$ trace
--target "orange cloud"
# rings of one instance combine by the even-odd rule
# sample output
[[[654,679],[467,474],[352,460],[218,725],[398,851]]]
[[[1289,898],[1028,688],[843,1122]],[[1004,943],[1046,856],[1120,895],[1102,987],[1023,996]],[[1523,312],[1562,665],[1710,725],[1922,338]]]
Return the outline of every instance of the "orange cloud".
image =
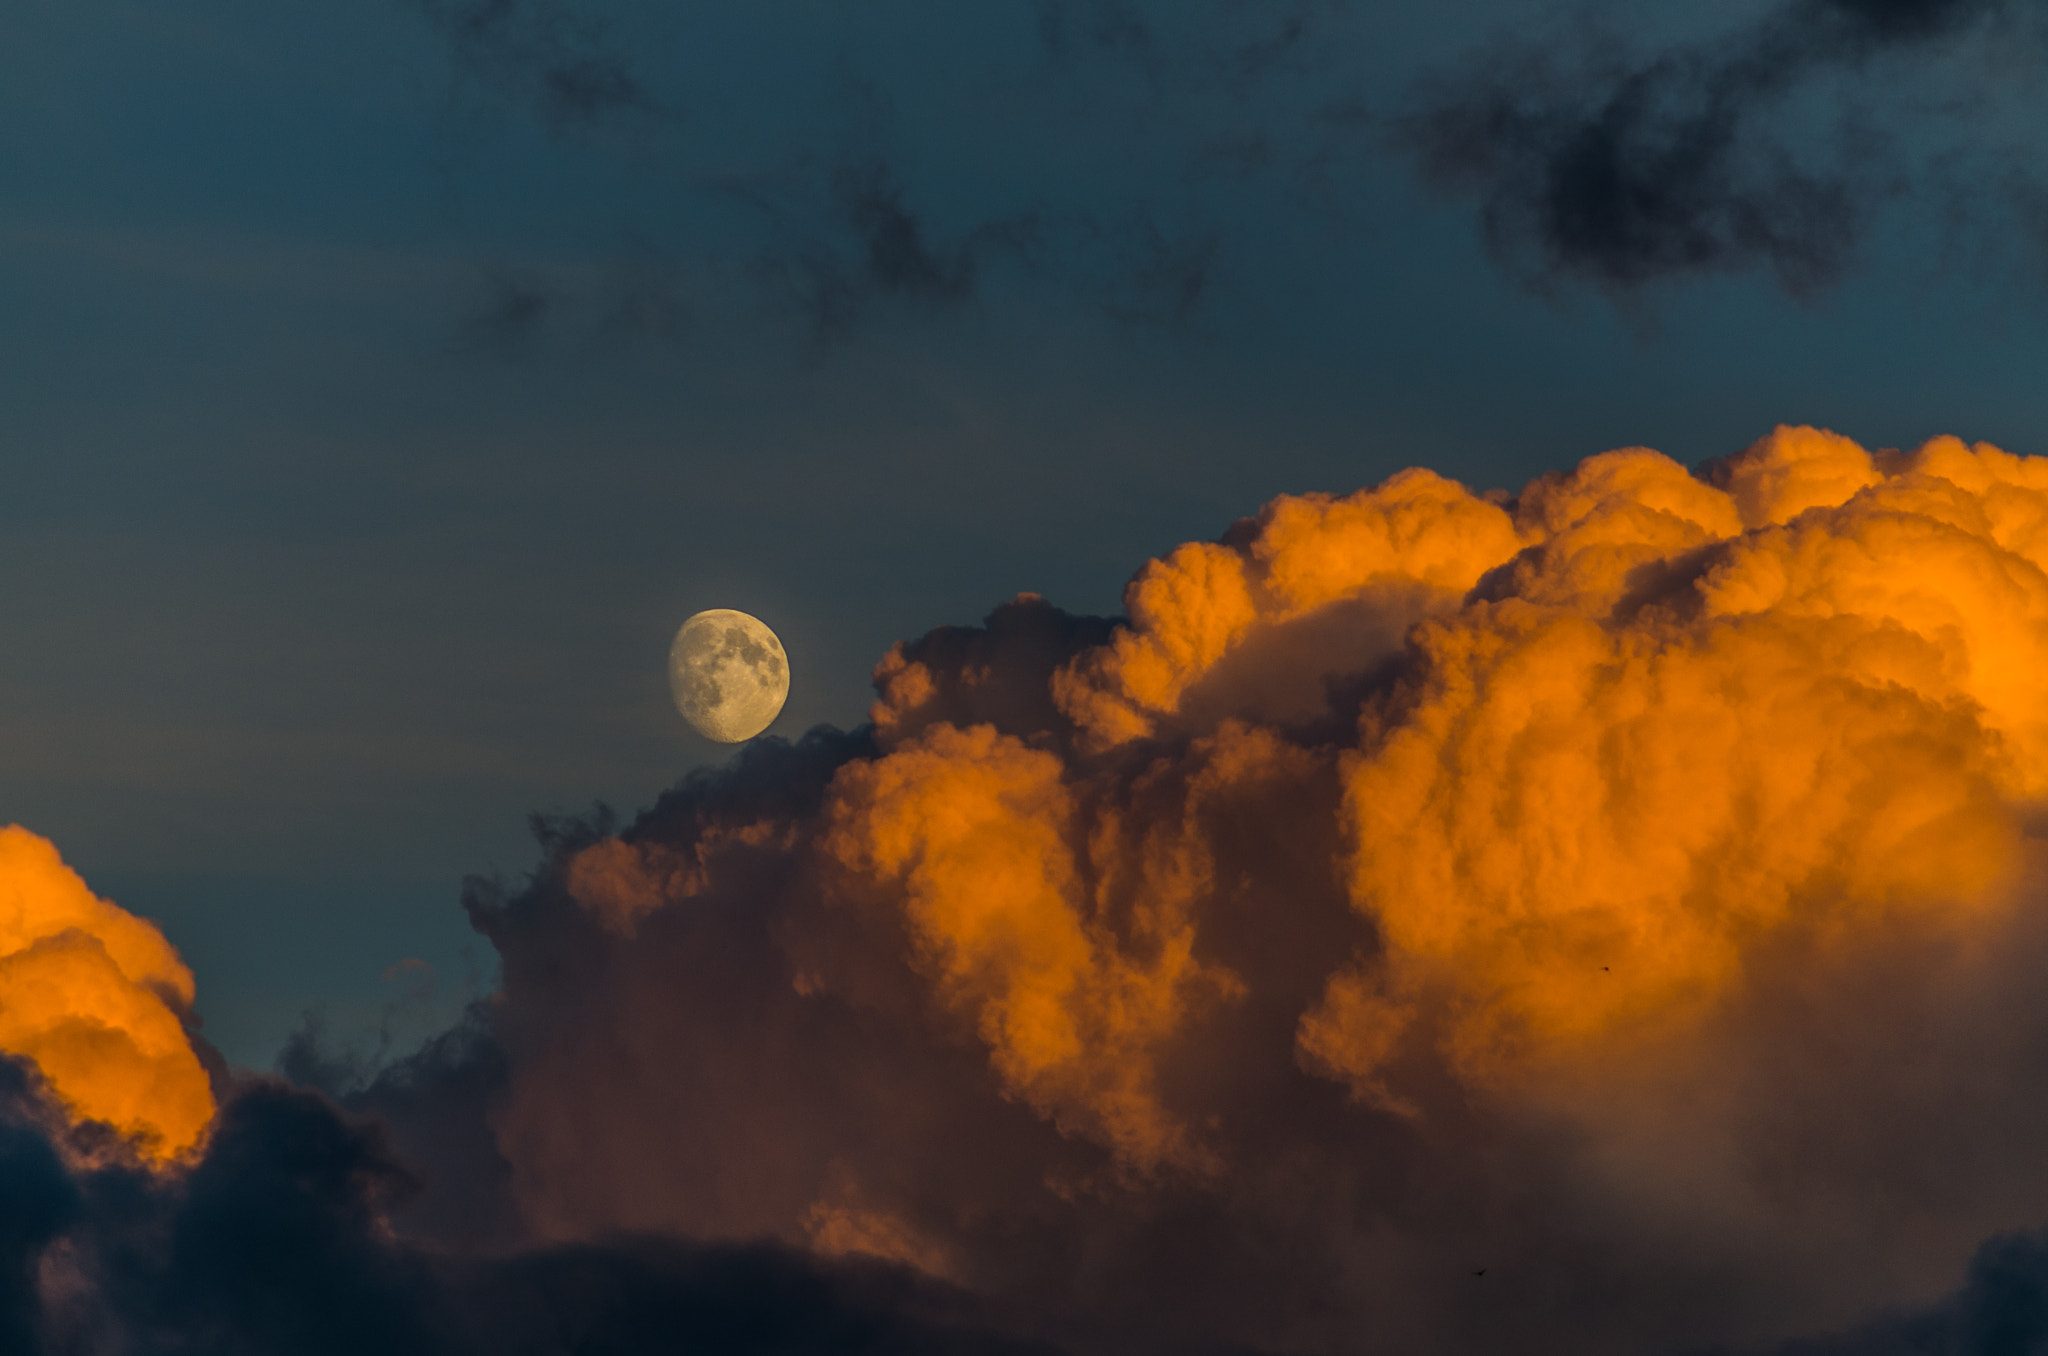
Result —
[[[1125,592],[1130,625],[1108,644],[1083,655],[1054,677],[1053,689],[1060,706],[1098,749],[1148,736],[1180,709],[1183,696],[1231,652],[1266,630],[1329,605],[1376,591],[1403,620],[1452,606],[1489,569],[1511,557],[1524,543],[1505,511],[1428,470],[1412,469],[1341,500],[1327,495],[1282,496],[1220,543],[1191,543],[1142,569]]]
[[[1151,1051],[1178,1023],[1192,997],[1232,987],[1230,976],[1205,970],[1193,957],[1188,904],[1209,870],[1198,843],[1161,837],[1139,845],[1142,879],[1134,898],[1121,899],[1115,863],[1127,845],[1115,806],[1087,805],[1064,782],[1059,759],[983,725],[963,730],[943,724],[876,762],[851,764],[836,778],[827,817],[825,849],[865,893],[899,901],[921,969],[946,1005],[970,1017],[1006,1087],[1058,1122],[1104,1139],[1132,1163],[1201,1166],[1204,1153],[1160,1106],[1152,1086]]]
[[[1571,1351],[1753,1343],[1947,1286],[1975,1241],[2048,1211],[2048,1179],[2030,1151],[2048,1114],[2030,1079],[2048,1018],[2033,992],[2048,940],[2039,813],[2048,764],[2048,463],[1950,439],[1878,454],[1823,430],[1782,428],[1728,460],[1692,471],[1648,448],[1616,449],[1502,495],[1414,471],[1348,497],[1294,496],[1138,571],[1123,619],[1074,618],[1031,595],[894,648],[877,668],[872,728],[764,747],[673,792],[620,836],[564,849],[517,900],[478,913],[506,963],[495,1015],[510,1083],[488,1115],[522,1217],[551,1239],[662,1228],[900,1261],[1030,1311],[1126,1321],[1163,1345],[1346,1351],[1512,1348],[1561,1284],[1602,1298],[1537,1341]],[[1516,1298],[1475,1319],[1468,1269],[1494,1257],[1487,1293]]]
[[[75,1119],[106,1122],[154,1160],[169,1161],[198,1145],[215,1112],[210,1084],[179,1018],[194,1001],[193,976],[155,926],[94,895],[48,841],[18,826],[0,827],[0,1051],[33,1061],[57,1099]]]
[[[1231,969],[1199,960],[1216,915],[1217,844],[1194,812],[1165,834],[1143,788],[1166,775],[1215,779],[1221,749],[1287,750],[1303,778],[1336,761],[1346,858],[1337,869],[1371,936],[1300,1015],[1298,1048],[1305,1065],[1384,1098],[1387,1064],[1418,1038],[1436,1043],[1464,1078],[1490,1081],[1696,1022],[1741,985],[1750,952],[1798,937],[1814,947],[1907,916],[1965,930],[1998,908],[2024,838],[2019,805],[2048,788],[2048,553],[2048,472],[2041,463],[1940,438],[1911,456],[1872,454],[1831,432],[1785,427],[1699,477],[1648,448],[1603,453],[1505,500],[1414,470],[1348,498],[1284,497],[1216,543],[1187,544],[1141,570],[1128,591],[1129,626],[1058,668],[1049,686],[1086,752],[1150,746],[1151,774],[1071,761],[1022,737],[941,722],[898,742],[899,713],[932,707],[938,679],[898,650],[876,671],[887,756],[842,770],[830,814],[828,851],[881,895],[899,900],[923,971],[952,1006],[971,1013],[1007,1085],[1041,1111],[1140,1162],[1199,1162],[1198,1140],[1154,1090],[1159,1054],[1182,1036],[1195,992],[1236,993]],[[1329,683],[1391,659],[1403,676],[1373,688],[1348,747],[1291,743],[1270,693],[1293,683],[1292,712],[1335,699]]]
[[[1308,1061],[1371,1092],[1407,1028],[1430,1012],[1458,1068],[1482,1079],[1700,1013],[1740,984],[1747,954],[1795,933],[1819,944],[1911,916],[1964,930],[1997,907],[2019,859],[2022,805],[2047,786],[2048,583],[2037,525],[2048,512],[2042,465],[1943,439],[1885,469],[1850,441],[1813,430],[1780,430],[1720,470],[1730,501],[1691,481],[1683,524],[1639,493],[1575,498],[1539,482],[1549,539],[1517,560],[1508,590],[1417,628],[1411,684],[1368,713],[1345,766],[1353,902],[1377,927],[1380,954],[1334,978],[1324,1004],[1303,1016],[1301,1047]],[[1587,479],[1598,457],[1560,485]]]

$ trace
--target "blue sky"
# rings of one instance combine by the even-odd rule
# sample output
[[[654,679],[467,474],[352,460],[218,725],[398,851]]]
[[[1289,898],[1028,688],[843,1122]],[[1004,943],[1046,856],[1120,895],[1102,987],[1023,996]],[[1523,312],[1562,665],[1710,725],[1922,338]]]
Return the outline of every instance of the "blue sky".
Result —
[[[1947,433],[2048,453],[2048,232],[2031,189],[2030,29],[1825,65],[1747,124],[1853,182],[1865,225],[1835,278],[1795,296],[1755,257],[1622,282],[1489,247],[1478,196],[1429,188],[1398,130],[1439,91],[1513,67],[1486,55],[1515,38],[1597,69],[1600,31],[1628,53],[1718,52],[1768,7],[1363,6],[1328,3],[653,4],[11,0],[0,51],[0,816],[50,836],[97,889],[162,922],[197,970],[207,1031],[236,1062],[264,1067],[308,1008],[361,1036],[397,1003],[400,1033],[423,1031],[488,982],[491,955],[457,906],[462,876],[527,866],[526,816],[607,801],[627,811],[725,751],[694,738],[668,705],[662,663],[675,625],[704,606],[751,610],[782,634],[796,679],[778,734],[863,719],[869,669],[891,643],[1034,590],[1075,611],[1115,612],[1123,582],[1148,556],[1220,531],[1280,491],[1351,490],[1413,463],[1507,488],[1608,447],[1647,443],[1688,462],[1737,450],[1781,421],[1821,423],[1877,446]],[[403,971],[408,957],[433,965],[432,999]]]

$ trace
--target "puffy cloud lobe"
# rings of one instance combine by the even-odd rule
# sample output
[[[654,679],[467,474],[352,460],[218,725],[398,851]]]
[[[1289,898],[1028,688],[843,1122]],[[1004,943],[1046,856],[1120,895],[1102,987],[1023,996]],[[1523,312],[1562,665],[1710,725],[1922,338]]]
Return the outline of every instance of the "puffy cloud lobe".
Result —
[[[1189,1006],[1233,997],[1243,986],[1227,969],[1203,966],[1194,956],[1193,907],[1213,886],[1213,855],[1193,824],[1147,823],[1110,801],[1081,802],[1064,783],[1059,759],[986,727],[943,727],[873,763],[849,765],[835,780],[825,850],[863,886],[905,911],[918,964],[950,1005],[970,1010],[1003,1082],[1064,1127],[1108,1141],[1129,1163],[1208,1168],[1212,1160],[1160,1107],[1152,1086],[1152,1049],[1184,1022]],[[1206,764],[1182,793],[1192,802],[1257,758],[1233,746],[1250,737],[1233,729],[1197,753]]]
[[[31,1059],[62,1103],[78,1118],[107,1123],[155,1159],[170,1159],[191,1150],[203,1135],[215,1109],[211,1086],[181,1019],[194,1001],[193,976],[155,926],[94,895],[48,841],[17,826],[0,827],[0,1052]]]
[[[1125,592],[1130,627],[1057,674],[1053,690],[1062,708],[1099,748],[1152,734],[1160,717],[1176,713],[1189,690],[1211,673],[1257,628],[1278,626],[1336,602],[1358,599],[1402,619],[1455,604],[1486,570],[1513,555],[1521,543],[1506,512],[1425,469],[1398,474],[1383,485],[1339,500],[1326,495],[1283,496],[1221,543],[1191,543],[1144,567]],[[1384,623],[1362,628],[1382,648],[1391,648]],[[1371,654],[1339,656],[1357,663]]]

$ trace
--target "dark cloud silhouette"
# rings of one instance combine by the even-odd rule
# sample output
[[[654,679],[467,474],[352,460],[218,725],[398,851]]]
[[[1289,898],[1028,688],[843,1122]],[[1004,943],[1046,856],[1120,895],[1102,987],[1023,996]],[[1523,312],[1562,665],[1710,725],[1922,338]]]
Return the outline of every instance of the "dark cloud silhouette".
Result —
[[[40,1339],[41,1303],[38,1288],[40,1260],[52,1243],[79,1213],[80,1195],[38,1122],[48,1118],[25,1116],[22,1111],[33,1109],[31,1075],[18,1062],[0,1060],[0,1348],[10,1352],[34,1352]]]
[[[916,1353],[920,1356],[1018,1356],[1035,1349],[984,1334],[965,1296],[896,1268],[871,1262],[835,1265],[768,1244],[723,1247],[647,1238],[461,1255],[422,1249],[393,1237],[390,1210],[421,1190],[377,1125],[348,1119],[319,1095],[259,1079],[233,1090],[203,1159],[183,1176],[160,1177],[59,1126],[18,1064],[0,1071],[0,1337],[9,1356],[66,1356],[109,1351],[220,1356],[319,1356],[376,1352],[404,1356],[644,1356],[681,1350],[727,1353]]]
[[[1966,1283],[1948,1300],[1923,1311],[1886,1318],[1841,1335],[1797,1341],[1778,1348],[1774,1356],[2027,1356],[2048,1348],[2048,1236],[2038,1233],[2013,1233],[1989,1239],[1972,1258]]]
[[[1622,290],[1682,274],[1766,267],[1794,294],[1810,293],[1840,276],[1866,232],[1871,211],[1905,176],[1890,136],[1809,125],[1792,106],[1799,95],[1816,94],[1839,119],[1859,102],[1841,83],[1877,79],[1893,94],[1903,77],[1899,64],[1983,35],[2014,8],[2003,0],[1785,0],[1733,33],[1631,56],[1607,35],[1587,32],[1574,50],[1528,43],[1499,48],[1471,68],[1435,80],[1396,127],[1395,144],[1416,160],[1428,182],[1450,195],[1477,198],[1488,242],[1529,277],[1569,274]]]

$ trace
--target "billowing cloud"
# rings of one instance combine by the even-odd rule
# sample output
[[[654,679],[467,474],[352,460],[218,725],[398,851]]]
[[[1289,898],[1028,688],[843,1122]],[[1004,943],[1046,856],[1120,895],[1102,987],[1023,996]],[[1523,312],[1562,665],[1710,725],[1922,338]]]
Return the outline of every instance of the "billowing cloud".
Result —
[[[152,1159],[172,1159],[197,1145],[215,1112],[211,1084],[184,1026],[194,999],[193,976],[155,926],[92,894],[50,842],[16,825],[0,827],[0,1054],[29,1059],[74,1118],[108,1125]]]
[[[394,1074],[362,1094],[431,1179],[450,1124],[484,1122],[462,1149],[497,1165],[462,1188],[556,1244],[632,1230],[889,1260],[982,1295],[1008,1331],[1082,1350],[1433,1351],[1535,1341],[1598,1353],[1759,1342],[1851,1324],[1881,1304],[1936,1300],[1987,1236],[2048,1217],[2048,1181],[2030,1149],[2048,1116],[2027,1072],[2048,1028],[2031,976],[2048,958],[2035,806],[2048,782],[2048,707],[2034,678],[2048,654],[2048,468],[1944,437],[1910,453],[1872,452],[1827,431],[1784,427],[1736,457],[1691,471],[1646,448],[1608,452],[1510,494],[1482,494],[1420,469],[1349,496],[1294,495],[1138,571],[1121,621],[1076,618],[1025,595],[974,628],[943,628],[884,657],[869,728],[752,747],[727,769],[691,778],[626,829],[560,827],[530,884],[473,895],[472,914],[505,959],[504,987],[472,1033],[491,1075],[436,1101],[473,1054]]]
[[[630,824],[550,822],[531,878],[472,888],[466,905],[503,960],[503,986],[459,1029],[365,1087],[335,1089],[356,1121],[309,1094],[243,1080],[198,1164],[150,1188],[162,1221],[135,1274],[115,1273],[88,1169],[62,1168],[34,1237],[36,1323],[102,1310],[133,1331],[290,1334],[224,1279],[272,1208],[298,1211],[276,1258],[329,1258],[278,1283],[361,1341],[433,1351],[502,1350],[509,1331],[610,1332],[597,1350],[647,1351],[642,1305],[676,1304],[675,1332],[769,1331],[744,1296],[773,1292],[817,1349],[1017,1342],[1076,1352],[1689,1352],[1825,1340],[1851,1351],[2009,1331],[2048,1282],[2026,1230],[2048,1219],[2048,1094],[2035,1075],[2048,1040],[2048,862],[2038,828],[2048,760],[2048,463],[1949,438],[1878,453],[1824,430],[1789,427],[1694,471],[1642,447],[1608,452],[1503,495],[1414,469],[1350,496],[1296,495],[1139,569],[1120,619],[1076,618],[1031,595],[885,655],[868,726],[751,744],[727,767],[693,774]],[[740,1317],[705,1318],[706,1277],[737,1276]]]

